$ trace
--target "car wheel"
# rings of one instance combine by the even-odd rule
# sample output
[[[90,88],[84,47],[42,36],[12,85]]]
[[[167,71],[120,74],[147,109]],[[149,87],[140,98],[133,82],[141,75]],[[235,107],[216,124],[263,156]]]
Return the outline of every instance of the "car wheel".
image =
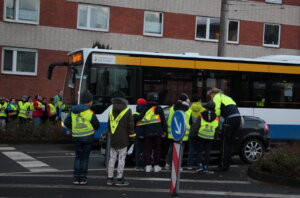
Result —
[[[264,146],[260,140],[256,139],[247,139],[243,144],[241,148],[240,154],[240,158],[245,162],[247,163],[251,163],[256,161],[264,155],[265,150]]]

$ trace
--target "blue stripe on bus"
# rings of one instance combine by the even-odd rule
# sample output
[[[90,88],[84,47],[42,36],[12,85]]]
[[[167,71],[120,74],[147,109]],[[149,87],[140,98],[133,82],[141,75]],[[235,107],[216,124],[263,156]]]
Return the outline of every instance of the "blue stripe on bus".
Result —
[[[107,130],[108,123],[106,122],[100,122],[100,128],[96,131],[95,132],[94,137],[95,139],[99,139],[103,132]]]
[[[283,140],[300,139],[300,125],[283,125],[269,124],[269,130],[271,138],[272,139],[279,139]]]

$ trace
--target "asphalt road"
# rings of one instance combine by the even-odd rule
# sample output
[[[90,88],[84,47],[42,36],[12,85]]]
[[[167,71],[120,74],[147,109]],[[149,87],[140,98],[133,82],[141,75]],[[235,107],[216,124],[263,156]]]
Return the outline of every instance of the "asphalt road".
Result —
[[[121,197],[146,198],[161,198],[170,197],[170,178],[171,172],[164,170],[159,173],[154,173],[136,172],[133,167],[126,167],[125,172],[125,177],[131,184],[125,187],[106,186],[106,170],[104,166],[104,156],[100,154],[99,150],[95,148],[90,155],[88,185],[72,185],[72,176],[74,153],[72,144],[42,144],[26,145],[28,144],[14,145],[0,144],[0,197],[87,197],[102,197],[117,198]],[[248,165],[242,163],[236,156],[233,161],[233,165],[230,171],[225,173],[216,173],[207,175],[196,173],[193,171],[183,170],[181,173],[180,190],[179,197],[188,197],[186,198],[203,197],[267,197],[300,198],[300,189],[268,184],[259,182],[249,179],[246,173]],[[215,167],[212,164],[211,168]]]

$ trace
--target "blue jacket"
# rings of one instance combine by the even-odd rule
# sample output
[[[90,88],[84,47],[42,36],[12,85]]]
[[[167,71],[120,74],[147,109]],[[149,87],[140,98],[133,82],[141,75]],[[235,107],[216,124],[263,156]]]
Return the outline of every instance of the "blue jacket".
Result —
[[[137,138],[141,139],[145,137],[145,126],[143,125],[141,126],[136,126],[135,128],[136,138]],[[146,107],[146,105],[140,105],[136,106],[136,112],[141,113]],[[136,122],[139,120],[136,120],[139,116],[135,114],[132,116],[134,117],[134,121]]]
[[[71,112],[78,114],[79,113],[85,111],[89,109],[89,106],[83,104],[79,104],[71,107]],[[91,135],[83,137],[72,137],[73,141],[77,141],[92,142],[94,138],[94,134]],[[93,125],[94,130],[98,130],[100,128],[100,124],[98,119],[97,118],[95,114],[93,114],[91,121],[92,127]],[[64,124],[67,128],[72,129],[72,122],[71,113],[69,113],[65,119],[64,122]]]

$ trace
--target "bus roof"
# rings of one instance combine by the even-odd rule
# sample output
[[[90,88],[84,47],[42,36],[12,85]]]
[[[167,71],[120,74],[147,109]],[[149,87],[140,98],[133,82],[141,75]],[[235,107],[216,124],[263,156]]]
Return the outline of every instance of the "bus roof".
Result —
[[[165,53],[153,52],[134,51],[114,50],[105,49],[91,48],[82,48],[71,52],[68,55],[78,51],[83,51],[84,56],[87,57],[90,53],[95,52],[112,54],[127,55],[135,56],[160,57],[170,58],[197,59],[202,59],[218,61],[239,62],[247,62],[262,63],[281,64],[285,64],[300,65],[300,56],[290,55],[276,55],[266,56],[255,58],[243,58],[227,57],[207,56],[201,55],[197,53],[192,52],[188,52],[180,54]]]

